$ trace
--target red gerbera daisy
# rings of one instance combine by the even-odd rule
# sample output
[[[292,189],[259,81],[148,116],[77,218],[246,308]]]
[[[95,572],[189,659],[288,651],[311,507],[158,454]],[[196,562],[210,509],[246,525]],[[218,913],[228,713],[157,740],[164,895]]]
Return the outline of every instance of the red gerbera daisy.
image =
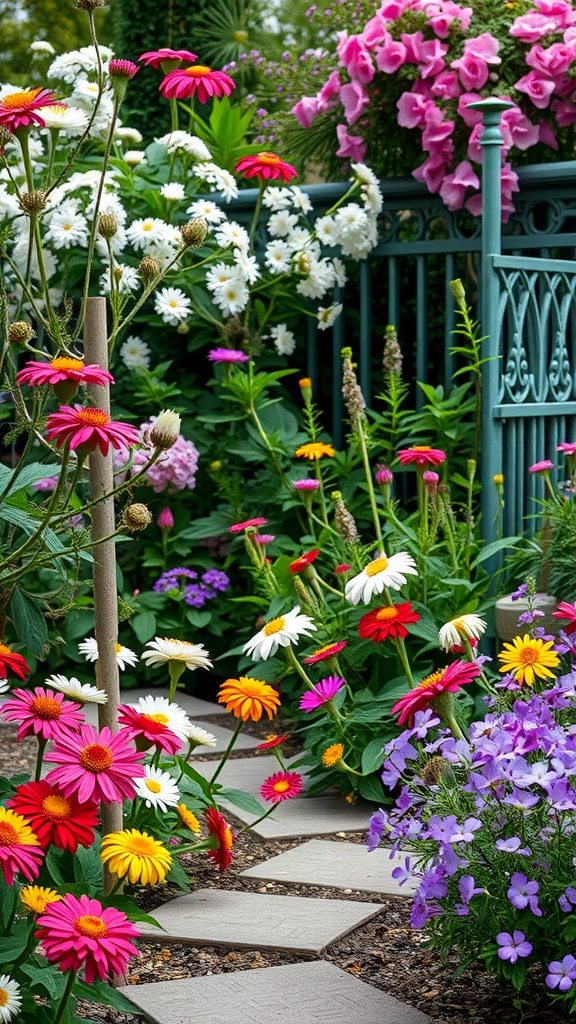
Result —
[[[557,606],[557,610],[551,614],[553,618],[558,619],[567,620],[567,624],[561,628],[568,635],[570,635],[576,631],[576,604],[571,604],[567,602],[560,602]]]
[[[416,687],[405,694],[398,700],[392,709],[392,713],[400,712],[398,723],[402,727],[406,722],[410,729],[413,723],[415,713],[428,707],[434,698],[446,692],[455,693],[460,687],[469,683],[480,674],[480,667],[475,663],[456,661],[445,667],[434,672],[421,681]]]
[[[81,449],[80,453],[93,451],[98,447],[105,457],[108,453],[110,442],[115,449],[120,450],[138,442],[140,438],[138,430],[130,425],[117,421],[112,421],[109,414],[97,408],[77,406],[62,406],[59,411],[48,416],[46,436],[48,440],[56,439],[56,443],[59,447],[68,442],[71,450]]]
[[[205,820],[210,834],[215,844],[213,849],[208,849],[207,852],[209,857],[218,867],[221,872],[227,869],[230,865],[232,861],[232,855],[231,851],[234,841],[234,835],[232,829],[225,819],[222,814],[213,808],[209,808],[205,814]]]
[[[371,639],[378,643],[390,638],[405,637],[408,632],[405,624],[418,622],[420,618],[418,613],[414,611],[410,602],[380,607],[369,612],[362,617],[358,625],[358,631],[361,639]]]
[[[176,64],[184,60],[192,63],[198,59],[198,56],[186,50],[175,50],[168,48],[160,48],[159,50],[146,52],[137,59],[155,68],[161,67],[167,72],[170,68],[164,66],[165,63]]]
[[[121,705],[118,709],[118,720],[119,724],[126,726],[130,737],[135,740],[138,749],[146,749],[152,745],[158,750],[162,750],[172,755],[176,754],[181,748],[182,742],[180,738],[162,722],[155,719],[152,715],[148,715],[129,705]]]
[[[291,178],[297,177],[298,173],[294,167],[281,159],[278,155],[268,152],[261,152],[255,155],[242,158],[237,164],[235,169],[237,173],[243,173],[246,178],[258,177],[262,181],[281,179],[284,183],[288,184]]]
[[[347,641],[340,641],[338,642],[330,643],[314,651],[312,655],[305,658],[303,658],[303,663],[311,665],[335,656],[347,646]]]
[[[52,105],[58,101],[52,90],[40,88],[19,90],[3,96],[0,102],[0,125],[13,132],[22,127],[27,127],[33,123],[44,127],[44,120],[36,111],[44,107]]]
[[[1,709],[7,721],[20,723],[17,736],[19,742],[28,735],[35,735],[44,740],[56,739],[67,733],[67,728],[76,729],[86,721],[80,704],[67,700],[64,694],[37,686],[33,691],[17,689],[13,691],[12,697],[3,704]]]
[[[73,796],[64,797],[57,786],[54,786],[44,780],[37,782],[30,782],[17,787],[15,795],[8,800],[8,806],[28,820],[42,847],[46,848],[52,843],[57,847],[74,854],[78,846],[91,847],[94,841],[94,828],[99,825],[98,814],[98,805],[90,800],[81,803]]]
[[[70,971],[77,972],[84,966],[84,979],[89,986],[97,978],[104,979],[123,974],[131,956],[139,952],[130,940],[139,936],[138,930],[123,912],[111,907],[103,908],[100,902],[85,895],[77,897],[68,892],[62,900],[49,904],[45,912],[37,920],[38,929],[35,933],[35,938],[39,939],[47,960],[58,965],[63,972]]]
[[[293,574],[302,573],[306,568],[312,564],[319,554],[319,549],[314,549],[303,554],[289,564],[289,569]]]
[[[274,748],[280,745],[287,739],[287,735],[283,735],[269,734],[265,741],[258,745],[256,749],[261,750],[266,750]]]
[[[49,773],[46,779],[49,783],[59,785],[65,796],[75,795],[81,803],[89,799],[100,800],[106,804],[134,798],[136,790],[134,780],[145,776],[144,768],[140,763],[144,754],[135,750],[128,735],[123,730],[113,734],[107,726],[98,733],[91,725],[83,725],[77,734],[68,731],[65,739],[56,740],[53,749],[44,759],[58,766]]]
[[[30,669],[24,657],[21,655],[12,651],[7,645],[0,643],[0,678],[6,678],[10,671],[23,681],[29,673]]]
[[[40,871],[40,863],[44,854],[37,837],[33,832],[27,820],[12,810],[5,807],[0,807],[0,863],[7,885],[13,885],[15,872],[22,873],[29,882],[37,877]]]
[[[436,449],[426,445],[415,445],[408,449],[403,449],[398,452],[398,460],[402,465],[415,464],[420,466],[425,465],[438,465],[446,460],[446,454],[442,450]]]
[[[263,798],[275,804],[280,802],[297,796],[302,791],[302,776],[296,772],[284,771],[279,771],[266,779],[262,785],[260,791]]]
[[[202,103],[206,103],[211,99],[230,95],[237,85],[233,79],[222,71],[215,71],[204,65],[193,65],[184,69],[177,69],[167,74],[160,85],[160,91],[167,99],[186,99],[194,96]]]

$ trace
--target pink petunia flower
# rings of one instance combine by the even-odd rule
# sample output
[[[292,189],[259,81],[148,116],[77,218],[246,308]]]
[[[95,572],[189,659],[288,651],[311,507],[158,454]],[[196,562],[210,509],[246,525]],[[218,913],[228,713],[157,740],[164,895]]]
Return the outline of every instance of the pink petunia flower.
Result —
[[[299,704],[300,709],[308,713],[319,708],[324,704],[333,699],[345,684],[345,680],[339,677],[333,676],[329,676],[316,684],[314,691],[307,691],[301,696]]]
[[[140,438],[137,429],[123,422],[112,420],[109,414],[97,408],[77,406],[62,406],[59,411],[48,416],[46,437],[49,441],[55,439],[58,448],[67,442],[71,450],[79,449],[83,452],[90,452],[98,448],[105,457],[108,453],[110,443],[117,450],[138,442]]]
[[[35,933],[48,962],[58,964],[63,972],[70,971],[77,972],[83,967],[86,984],[92,984],[97,977],[102,980],[123,974],[131,956],[138,955],[138,950],[130,940],[138,937],[139,931],[123,912],[111,907],[103,908],[100,902],[85,895],[77,897],[68,892],[61,900],[49,904],[44,913],[37,920],[38,929]]]
[[[18,742],[29,735],[34,735],[44,740],[57,739],[67,734],[67,729],[75,730],[86,721],[80,704],[65,699],[64,693],[37,687],[33,691],[18,689],[13,690],[12,697],[3,704],[1,710],[7,721],[20,723],[17,735]]]
[[[353,136],[348,133],[347,128],[345,124],[340,124],[336,126],[336,131],[339,144],[339,148],[336,152],[336,156],[346,157],[356,162],[363,162],[366,148],[364,141],[361,136]]]
[[[187,68],[171,71],[163,80],[160,85],[160,91],[167,99],[184,99],[194,97],[201,103],[205,103],[212,99],[230,95],[237,85],[233,79],[222,71],[214,71],[209,66],[195,64]]]
[[[75,794],[80,802],[91,799],[100,800],[106,804],[134,798],[135,790],[134,780],[146,775],[141,764],[144,754],[135,750],[128,735],[123,731],[113,734],[107,726],[98,733],[91,725],[83,725],[76,735],[69,731],[65,739],[55,739],[54,749],[44,757],[46,761],[58,765],[46,777],[47,782],[57,784],[65,795]]]

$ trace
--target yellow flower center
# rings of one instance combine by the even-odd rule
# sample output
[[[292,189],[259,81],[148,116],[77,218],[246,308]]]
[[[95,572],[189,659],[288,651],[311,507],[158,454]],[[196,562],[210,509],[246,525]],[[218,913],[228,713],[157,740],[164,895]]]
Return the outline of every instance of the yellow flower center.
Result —
[[[86,408],[78,411],[77,416],[78,420],[83,424],[94,426],[102,426],[108,424],[110,421],[110,415],[102,410],[94,408]]]
[[[39,719],[49,720],[60,719],[62,712],[61,704],[56,699],[49,697],[35,697],[30,704],[30,709]]]
[[[267,152],[261,152],[257,154],[257,160],[261,163],[268,165],[276,165],[280,163],[280,157],[275,154]]]
[[[108,929],[104,920],[98,916],[92,915],[83,915],[74,922],[75,927],[80,934],[95,939],[104,937],[107,933]]]
[[[344,752],[344,748],[342,744],[333,744],[325,750],[322,756],[322,762],[325,767],[330,767],[335,765],[342,759]]]
[[[182,647],[185,646],[186,642],[178,639],[170,638],[164,638],[165,642],[173,644],[175,644]]]
[[[279,632],[280,631],[285,628],[285,621],[283,617],[278,617],[265,624],[263,631],[266,636],[269,636]]]
[[[426,677],[421,681],[417,685],[418,688],[422,688],[426,687],[430,684],[439,681],[443,677],[445,670],[443,669],[439,669]]]
[[[20,90],[3,97],[0,104],[6,109],[16,109],[20,107],[29,105],[41,91],[41,87],[36,89],[24,90]]]
[[[273,788],[275,792],[280,793],[286,792],[289,788],[289,782],[285,780],[280,780],[273,784]]]
[[[207,75],[211,73],[211,68],[207,66],[203,65],[194,65],[186,69],[185,73],[193,77],[202,77]]]
[[[87,745],[83,748],[80,754],[80,763],[83,768],[87,770],[95,773],[106,770],[111,764],[113,759],[111,750],[107,747],[100,744],[95,743]]]
[[[147,719],[163,725],[167,725],[169,721],[169,717],[160,712],[152,714],[146,714],[142,716]]]
[[[381,621],[384,620],[386,621],[395,619],[399,615],[395,607],[384,607],[379,610],[376,614],[376,618]]]
[[[18,844],[19,838],[18,832],[13,825],[3,820],[0,824],[0,847],[6,846],[10,846]]]
[[[70,818],[71,810],[71,805],[66,799],[58,795],[52,794],[44,798],[42,802],[42,808],[47,815],[54,820]]]
[[[161,784],[157,781],[152,779],[148,779],[145,784],[146,788],[151,792],[156,794],[160,792],[162,788]]]
[[[8,992],[4,989],[0,987],[0,1008],[5,1006],[8,1002],[9,998]]]
[[[431,446],[427,445],[414,445],[412,449],[413,451],[418,452],[427,452],[431,451]]]
[[[130,853],[137,856],[158,856],[158,845],[156,841],[149,837],[144,835],[130,837],[127,848]]]
[[[118,654],[119,654],[122,649],[122,645],[118,643],[115,643],[114,648],[116,656]]]
[[[389,563],[388,559],[383,556],[372,561],[366,566],[364,571],[368,577],[373,577],[386,570]]]
[[[50,361],[52,367],[57,370],[82,370],[84,367],[84,360],[65,357],[58,357]],[[69,227],[69,225],[64,225],[65,227]]]
[[[539,660],[539,650],[530,647],[526,647],[520,651],[518,657],[520,662],[525,665],[529,665],[533,664]]]
[[[2,643],[0,643],[0,656],[3,656],[10,655],[13,653],[9,647]]]

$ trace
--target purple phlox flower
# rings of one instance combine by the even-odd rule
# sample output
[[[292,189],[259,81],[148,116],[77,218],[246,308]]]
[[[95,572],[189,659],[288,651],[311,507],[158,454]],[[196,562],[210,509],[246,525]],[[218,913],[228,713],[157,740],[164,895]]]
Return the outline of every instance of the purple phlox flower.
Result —
[[[495,689],[503,689],[513,691],[521,691],[521,686],[516,681],[514,677],[511,673],[508,673],[499,680],[494,683]]]
[[[545,613],[537,609],[532,609],[534,610],[529,610],[520,614],[518,618],[518,623],[527,624],[532,624],[536,619],[545,617]]]
[[[521,599],[525,597],[527,593],[528,589],[527,583],[522,583],[515,592],[510,595],[512,601],[516,601]]]
[[[457,830],[458,824],[455,814],[444,817],[437,815],[432,815],[429,820],[426,838],[431,838],[442,844],[446,844],[450,843],[452,834]]]
[[[390,754],[383,763],[383,771],[381,777],[383,783],[391,789],[395,787],[401,776],[406,766],[408,760],[415,760],[418,756],[416,749],[410,744],[405,741],[405,733],[401,736],[387,745],[385,752]],[[397,741],[404,740],[401,744]]]
[[[423,873],[418,890],[419,895],[427,899],[439,899],[444,898],[447,894],[448,888],[446,880],[446,871],[442,865],[436,865]]]
[[[537,794],[527,791],[514,788],[512,792],[503,798],[503,803],[507,805],[522,811],[528,811],[541,801]]]
[[[167,571],[160,576],[153,585],[153,590],[160,593],[166,593],[172,590],[179,590],[183,585],[184,579],[196,580],[198,577],[198,573],[183,566]]]
[[[487,664],[494,660],[489,656],[484,654],[481,654],[476,656],[475,660],[476,664],[482,667]]]
[[[452,846],[445,845],[440,848],[440,856],[443,869],[448,877],[453,877],[459,870],[468,868],[470,864],[470,860],[458,855]]]
[[[404,861],[404,865],[398,865],[392,870],[391,875],[398,883],[401,886],[414,878],[414,874],[411,868],[411,862],[409,857],[406,857]]]
[[[451,734],[440,738],[436,746],[436,750],[440,752],[443,757],[450,762],[458,764],[469,765],[471,760],[471,749],[468,743],[464,740],[457,740]],[[427,747],[426,751],[431,751],[431,747]]]
[[[512,964],[516,963],[519,957],[527,957],[532,953],[533,947],[526,939],[524,932],[520,931],[515,931],[511,934],[506,932],[497,933],[496,940],[499,946],[498,953],[499,960],[507,960]]]
[[[570,784],[569,780],[565,778],[560,778],[545,787],[547,798],[550,804],[555,810],[562,811],[576,810],[576,793]]]
[[[539,883],[535,880],[528,880],[527,876],[520,872],[515,872],[511,878],[511,884],[507,892],[507,895],[510,902],[516,909],[524,909],[527,907],[537,916],[542,916],[542,911],[538,905],[538,899],[537,895],[540,888]]]
[[[555,641],[556,639],[555,635],[547,632],[543,626],[537,626],[534,630],[534,639],[540,639],[546,641]]]
[[[571,886],[567,886],[563,894],[558,898],[558,902],[562,910],[567,913],[571,912],[572,908],[576,906],[576,888]]]
[[[576,977],[576,959],[571,954],[567,954],[562,961],[554,961],[548,964],[548,973],[545,979],[546,985],[552,989],[557,989],[561,992],[566,992],[570,990]]]
[[[459,829],[454,833],[452,835],[449,841],[452,843],[457,842],[463,842],[468,843],[474,841],[474,834],[478,829],[482,828],[482,823],[479,819],[471,817],[473,818],[467,818]]]
[[[495,840],[495,848],[501,852],[512,853],[524,856],[531,856],[531,852],[530,848],[521,846],[521,839],[517,836],[513,836],[508,838]]]
[[[547,762],[543,761],[528,764],[523,757],[518,757],[509,766],[511,780],[518,788],[527,788],[536,783],[546,789],[548,785],[558,777],[556,772],[550,770]]]
[[[428,731],[440,724],[440,720],[432,708],[428,708],[422,711],[417,711],[414,716],[414,724],[411,730],[407,730],[407,737],[413,737],[420,740],[426,738]]]
[[[464,902],[467,906],[475,895],[483,894],[485,891],[483,887],[477,887],[473,875],[463,875],[459,880],[458,885],[463,904]]]
[[[380,777],[383,785],[390,789],[394,789],[401,778],[401,770],[394,763],[394,758],[399,755],[393,754],[391,758],[387,759],[383,764],[383,770]]]
[[[412,927],[416,929],[422,928],[426,922],[433,917],[441,915],[443,912],[442,907],[437,903],[428,903],[417,891],[412,905],[410,921]]]
[[[383,832],[387,825],[388,819],[387,812],[380,808],[372,814],[370,818],[368,829],[366,842],[367,842],[368,851],[371,852],[378,846]]]
[[[218,592],[224,592],[230,584],[230,580],[227,574],[215,568],[211,568],[202,574],[202,580],[205,585],[212,588]]]
[[[248,361],[250,357],[249,355],[241,351],[223,347],[219,347],[209,351],[208,356],[209,361],[216,363],[240,363]]]
[[[317,683],[314,691],[308,691],[301,696],[299,704],[300,709],[309,712],[315,710],[334,698],[334,697],[345,684],[345,680],[339,677],[331,676],[321,680]]]
[[[411,793],[408,786],[403,786],[399,795],[396,801],[396,808],[403,814],[409,809],[425,803],[424,798],[420,797],[415,794]]]

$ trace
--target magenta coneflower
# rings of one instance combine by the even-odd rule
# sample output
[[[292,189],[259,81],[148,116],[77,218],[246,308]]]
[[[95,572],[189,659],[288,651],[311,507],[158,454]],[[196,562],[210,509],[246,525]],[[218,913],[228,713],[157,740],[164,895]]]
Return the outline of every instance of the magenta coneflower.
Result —
[[[315,710],[334,698],[345,684],[345,680],[339,677],[334,676],[330,676],[318,682],[315,687],[315,691],[307,691],[301,696],[299,706],[302,711],[309,712]]]
[[[169,507],[164,507],[158,515],[157,524],[161,530],[168,530],[173,528],[175,524],[173,513]]]
[[[127,732],[134,741],[139,749],[146,749],[153,745],[157,751],[162,750],[171,755],[176,754],[181,749],[182,743],[180,738],[162,722],[155,719],[153,715],[142,713],[138,708],[128,705],[121,705],[118,709],[118,723],[126,727]]]
[[[198,56],[186,50],[175,50],[168,48],[160,48],[159,50],[146,52],[137,59],[155,68],[162,66],[166,62],[173,62],[188,61],[192,63],[198,59]]]
[[[65,796],[72,794],[81,802],[91,799],[100,800],[106,804],[134,798],[136,790],[134,780],[145,776],[145,771],[140,762],[145,755],[135,750],[128,735],[123,731],[113,734],[107,726],[98,733],[91,725],[83,725],[76,735],[69,731],[65,739],[55,741],[54,749],[45,756],[45,760],[58,766],[47,775],[46,781],[59,786]]]
[[[208,359],[215,363],[242,363],[250,360],[250,356],[249,355],[239,350],[230,349],[225,347],[219,347],[208,352]]]
[[[255,518],[232,525],[229,529],[229,532],[235,533],[239,533],[248,528],[253,527],[259,527],[267,524],[268,520],[261,517],[259,518]]]
[[[415,445],[408,449],[403,449],[398,452],[398,460],[403,465],[413,464],[418,465],[438,465],[446,460],[446,454],[441,450],[432,448],[426,445]]]
[[[292,481],[294,488],[301,491],[314,491],[318,489],[320,485],[319,480],[312,478],[304,478],[298,480]]]
[[[260,791],[262,797],[274,804],[297,796],[302,791],[302,776],[298,773],[287,771],[279,771],[266,779],[262,785]]]
[[[298,173],[294,167],[281,159],[278,155],[268,152],[261,152],[255,155],[242,158],[237,164],[235,169],[237,173],[243,173],[246,178],[256,177],[262,181],[279,179],[288,184],[291,178],[297,177]]]
[[[48,440],[56,439],[56,445],[61,446],[67,442],[72,450],[81,449],[80,454],[93,451],[98,447],[105,457],[108,453],[110,442],[115,449],[120,450],[140,441],[140,435],[137,429],[125,423],[112,420],[109,414],[99,409],[75,405],[74,407],[62,406],[59,411],[48,416],[46,436]]]
[[[200,103],[205,103],[212,99],[230,95],[237,85],[233,79],[222,71],[215,71],[204,65],[193,65],[187,68],[171,71],[163,80],[160,85],[160,91],[167,99],[184,99],[196,96]]]
[[[562,452],[567,455],[571,456],[576,454],[576,442],[564,442],[557,446],[556,450]]]
[[[36,111],[44,107],[54,104],[57,99],[50,89],[36,88],[20,90],[4,95],[0,102],[0,125],[12,133],[20,128],[35,124],[44,127],[44,120]]]
[[[108,70],[110,76],[129,80],[133,78],[139,69],[135,63],[126,59],[113,59],[109,61]]]
[[[48,384],[53,386],[63,381],[73,381],[77,383],[92,384],[104,386],[108,383],[114,383],[114,378],[108,371],[95,364],[85,365],[82,359],[63,357],[57,357],[49,362],[31,361],[27,362],[23,369],[18,372],[17,377],[18,384],[26,384],[33,386]]]
[[[347,641],[340,641],[328,644],[314,651],[313,654],[303,659],[304,664],[312,665],[329,658],[334,657],[344,649],[347,645]]]
[[[49,962],[58,964],[61,970],[77,972],[84,966],[84,980],[91,985],[96,978],[104,979],[123,974],[131,956],[138,955],[138,951],[130,940],[139,936],[138,930],[124,913],[111,907],[103,908],[100,902],[85,895],[78,897],[68,893],[60,900],[50,904],[37,920],[38,929],[35,933]]]
[[[35,735],[44,740],[57,739],[62,736],[62,731],[67,728],[75,730],[86,721],[80,704],[66,700],[64,694],[37,686],[33,691],[18,689],[14,690],[10,699],[2,705],[2,713],[8,722],[20,722],[17,735],[18,742],[28,735]]]
[[[40,865],[44,852],[40,845],[38,838],[33,832],[28,821],[24,817],[10,809],[0,806],[0,866],[3,871],[6,882],[9,886],[13,885],[15,873],[22,873],[29,882],[37,877],[40,871]]]

